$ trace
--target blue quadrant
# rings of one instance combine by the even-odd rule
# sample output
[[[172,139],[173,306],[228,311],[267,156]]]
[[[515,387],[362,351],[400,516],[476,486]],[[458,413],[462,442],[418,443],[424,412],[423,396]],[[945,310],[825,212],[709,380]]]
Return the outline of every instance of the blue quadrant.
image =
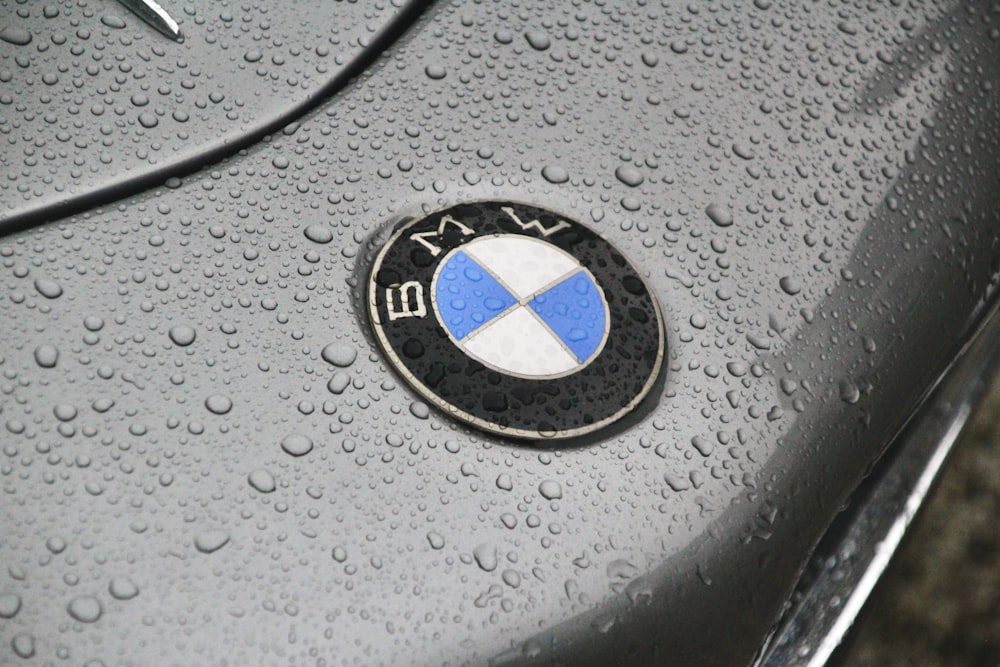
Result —
[[[529,304],[532,309],[563,342],[582,363],[587,361],[597,351],[603,339],[605,326],[605,309],[603,297],[592,279],[587,273],[580,271],[534,298]]]
[[[458,251],[441,267],[436,286],[436,306],[442,320],[454,338],[461,340],[487,322],[498,315],[517,302],[511,294],[464,252]]]

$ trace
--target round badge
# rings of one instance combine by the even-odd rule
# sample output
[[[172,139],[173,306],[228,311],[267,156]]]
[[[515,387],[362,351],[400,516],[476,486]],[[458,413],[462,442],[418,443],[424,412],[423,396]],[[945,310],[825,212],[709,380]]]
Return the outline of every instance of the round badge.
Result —
[[[376,258],[369,283],[369,313],[378,341],[393,366],[425,398],[454,417],[490,432],[518,438],[566,438],[594,431],[625,416],[649,393],[659,372],[666,348],[658,304],[643,279],[618,250],[589,228],[541,208],[505,201],[461,204],[400,225]]]

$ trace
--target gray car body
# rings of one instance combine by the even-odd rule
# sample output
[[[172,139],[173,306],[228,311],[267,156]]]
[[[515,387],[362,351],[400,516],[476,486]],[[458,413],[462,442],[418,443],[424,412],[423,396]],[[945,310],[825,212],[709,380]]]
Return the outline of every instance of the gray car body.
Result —
[[[94,198],[61,198],[48,183],[23,201],[4,196],[6,235],[0,239],[0,526],[0,573],[2,662],[138,664],[749,664],[778,619],[814,544],[994,302],[1000,266],[1000,15],[985,2],[924,8],[759,2],[568,5],[455,2],[433,4],[350,84],[317,82],[331,97],[264,139],[193,174],[190,155],[150,170],[167,184],[140,191],[97,187],[127,177],[135,165],[67,185]],[[632,417],[584,440],[567,443],[510,441],[467,428],[421,403],[383,359],[365,317],[365,294],[371,261],[397,222],[459,202],[484,198],[530,202],[584,222],[620,248],[651,285],[663,312],[668,352],[660,382]],[[173,60],[182,56],[207,70],[224,62],[196,21],[179,17],[186,42],[171,43],[114,5],[100,4]],[[33,78],[0,107],[0,131],[44,94]],[[32,179],[21,151],[29,141],[16,128],[4,134],[6,168]],[[183,144],[219,149],[220,133],[193,123]],[[0,42],[4,66],[37,48],[40,38],[21,46]],[[268,111],[271,125],[302,111],[302,103]],[[303,231],[318,224],[330,230],[333,242],[316,244]],[[262,53],[265,59],[295,47],[291,34]],[[19,20],[41,34],[40,7]],[[128,100],[140,84],[126,77],[117,95]],[[123,136],[142,137],[135,108]],[[320,356],[329,344],[338,345],[337,367]]]

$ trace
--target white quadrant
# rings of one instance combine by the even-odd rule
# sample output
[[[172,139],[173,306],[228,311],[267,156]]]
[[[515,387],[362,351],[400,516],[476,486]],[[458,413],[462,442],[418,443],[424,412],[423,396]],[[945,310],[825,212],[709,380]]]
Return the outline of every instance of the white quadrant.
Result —
[[[547,329],[525,307],[517,307],[513,311],[489,324],[461,344],[472,356],[502,372],[528,377],[537,377],[563,374],[576,368],[580,363],[565,350],[552,333]]]
[[[485,237],[462,246],[462,250],[493,274],[514,292],[514,296],[520,299],[530,296],[565,275],[579,268],[578,262],[554,246],[544,241],[520,235],[500,235],[493,237]]]

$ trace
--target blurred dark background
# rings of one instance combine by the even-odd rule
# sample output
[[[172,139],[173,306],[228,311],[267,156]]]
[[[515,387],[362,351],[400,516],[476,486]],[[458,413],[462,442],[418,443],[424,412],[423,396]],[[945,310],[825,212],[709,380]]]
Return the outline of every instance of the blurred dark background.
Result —
[[[994,379],[991,392],[966,427],[940,479],[893,562],[874,592],[842,661],[846,667],[1000,667],[1000,376]]]

